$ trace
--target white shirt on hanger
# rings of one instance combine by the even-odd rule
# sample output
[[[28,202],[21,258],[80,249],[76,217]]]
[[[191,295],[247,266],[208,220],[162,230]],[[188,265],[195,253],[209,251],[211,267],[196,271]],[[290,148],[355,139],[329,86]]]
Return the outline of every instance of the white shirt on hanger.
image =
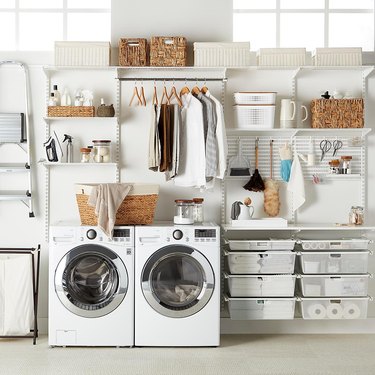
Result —
[[[180,129],[180,153],[179,170],[178,174],[174,179],[175,186],[194,187],[200,188],[205,185],[206,181],[205,176],[205,151],[204,130],[202,105],[199,100],[194,97],[190,92],[181,96],[183,107],[181,111],[181,115],[182,121]]]

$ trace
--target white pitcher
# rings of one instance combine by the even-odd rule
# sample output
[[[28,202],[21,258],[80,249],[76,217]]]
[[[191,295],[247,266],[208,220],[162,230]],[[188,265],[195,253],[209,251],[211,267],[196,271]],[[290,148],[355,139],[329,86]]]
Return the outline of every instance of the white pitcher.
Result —
[[[296,126],[295,121],[296,110],[296,106],[295,101],[294,101],[290,99],[282,99],[281,101],[280,122],[280,128],[292,128]]]

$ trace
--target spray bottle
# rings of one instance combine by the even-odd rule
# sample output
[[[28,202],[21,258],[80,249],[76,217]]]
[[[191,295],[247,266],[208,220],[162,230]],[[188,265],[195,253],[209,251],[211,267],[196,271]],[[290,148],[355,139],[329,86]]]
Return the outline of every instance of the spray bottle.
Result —
[[[73,149],[72,136],[68,135],[69,134],[64,134],[64,138],[63,142],[67,141],[66,158],[66,162],[68,163],[72,163],[73,161]]]

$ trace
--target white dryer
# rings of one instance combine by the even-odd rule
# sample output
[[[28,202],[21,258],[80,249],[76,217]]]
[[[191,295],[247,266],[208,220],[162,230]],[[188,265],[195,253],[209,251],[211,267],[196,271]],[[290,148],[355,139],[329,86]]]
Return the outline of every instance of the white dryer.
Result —
[[[49,265],[49,345],[54,346],[134,346],[134,227],[115,227],[112,241],[98,227],[72,226],[55,226],[50,228]]]
[[[135,346],[218,346],[220,342],[220,242],[219,227],[212,224],[197,226],[193,225],[179,226],[169,225],[136,227],[135,232]]]

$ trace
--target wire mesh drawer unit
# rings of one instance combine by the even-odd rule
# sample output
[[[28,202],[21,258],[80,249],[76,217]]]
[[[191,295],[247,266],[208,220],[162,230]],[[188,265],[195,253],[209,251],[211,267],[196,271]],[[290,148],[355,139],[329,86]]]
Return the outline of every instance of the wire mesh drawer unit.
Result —
[[[334,275],[299,275],[303,297],[338,297],[367,296],[368,290],[368,282],[369,276],[368,274],[362,275],[343,275],[338,274]]]
[[[234,119],[236,128],[249,129],[266,129],[273,128],[274,126],[275,105],[234,105]]]
[[[265,276],[251,275],[231,275],[224,272],[224,275],[228,282],[229,293],[231,297],[293,297],[294,295],[296,275],[269,275]]]
[[[194,65],[204,67],[231,67],[250,66],[250,42],[215,43],[205,42],[194,42]]]
[[[142,38],[135,38],[131,39],[127,38],[120,38],[119,43],[119,66],[147,66],[147,40]]]
[[[262,104],[274,105],[276,101],[276,92],[236,92],[233,94],[234,98],[234,104],[241,105],[264,105]]]
[[[278,250],[293,250],[295,245],[296,240],[288,240],[276,239],[274,240],[267,240],[263,241],[255,240],[228,240],[229,247],[231,250],[240,251],[242,250],[247,251],[251,250],[252,251]]]
[[[313,59],[314,65],[319,66],[362,66],[362,48],[318,48],[314,51],[313,55]]]
[[[312,251],[321,250],[367,250],[369,246],[370,241],[367,239],[341,239],[339,240],[301,240],[300,242],[303,250],[314,250]]]
[[[367,319],[367,314],[369,297],[362,298],[342,298],[338,299],[326,298],[300,298],[301,310],[303,319]]]
[[[296,298],[266,298],[262,299],[256,298],[232,298],[228,296],[225,296],[225,300],[228,304],[228,308],[231,320],[273,320],[275,319],[282,320],[294,319],[295,306]]]
[[[255,252],[232,252],[224,251],[227,258],[229,270],[232,274],[292,274],[294,271],[296,253],[290,251],[277,251]]]
[[[358,252],[304,252],[300,253],[301,264],[303,273],[308,274],[346,273],[348,274],[363,273],[367,273],[368,269],[368,261],[369,251],[360,251]]]
[[[257,55],[258,65],[261,66],[302,66],[306,65],[306,48],[260,48]]]
[[[71,42],[55,41],[55,66],[110,66],[110,42]]]

